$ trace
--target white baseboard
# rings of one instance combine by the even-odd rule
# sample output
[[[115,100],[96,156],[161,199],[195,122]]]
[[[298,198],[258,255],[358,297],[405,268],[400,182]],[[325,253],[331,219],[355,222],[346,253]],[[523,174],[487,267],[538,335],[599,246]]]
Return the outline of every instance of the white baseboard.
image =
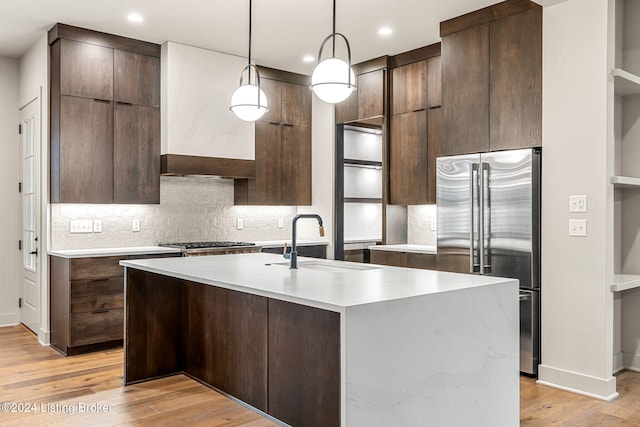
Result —
[[[0,327],[10,326],[14,326],[19,324],[20,322],[19,316],[17,312],[12,314],[6,314],[0,315]]]
[[[615,374],[625,369],[624,356],[622,352],[620,352],[613,355],[613,374]]]
[[[605,379],[564,370],[545,365],[539,365],[538,378],[538,383],[552,387],[599,399],[607,401],[610,401],[619,396],[616,390],[616,377],[612,377]]]
[[[38,329],[38,339],[39,343],[43,346],[49,346],[50,344],[50,331],[46,331],[42,329]]]

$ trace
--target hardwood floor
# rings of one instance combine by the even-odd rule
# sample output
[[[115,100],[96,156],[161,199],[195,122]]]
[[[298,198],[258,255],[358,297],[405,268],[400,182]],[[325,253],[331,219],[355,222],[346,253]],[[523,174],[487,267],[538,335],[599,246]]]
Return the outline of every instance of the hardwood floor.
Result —
[[[40,346],[34,335],[22,326],[0,328],[0,427],[21,426],[124,426],[238,426],[265,427],[278,425],[184,375],[174,376],[125,387],[121,385],[123,373],[123,349],[117,349],[65,358],[52,349]],[[8,408],[22,411],[8,413],[5,402],[29,405],[30,412],[25,408]]]
[[[21,326],[0,328],[0,403],[30,404],[31,412],[7,412],[4,406],[0,409],[0,427],[45,425],[50,426],[229,426],[265,427],[278,425],[183,375],[174,376],[125,387],[121,385],[123,370],[123,349],[117,349],[64,358],[51,348],[40,346],[33,334]],[[619,427],[640,426],[640,373],[624,371],[616,375],[620,397],[610,403],[536,384],[533,378],[520,377],[521,426],[578,426]]]

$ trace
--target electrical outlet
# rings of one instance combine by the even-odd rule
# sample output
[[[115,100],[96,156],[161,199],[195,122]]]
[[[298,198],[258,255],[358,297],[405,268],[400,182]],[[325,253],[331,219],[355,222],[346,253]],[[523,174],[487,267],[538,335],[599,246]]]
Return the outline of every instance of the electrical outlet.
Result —
[[[431,221],[430,227],[431,231],[437,231],[437,220],[436,222],[433,218]]]
[[[139,219],[133,219],[132,224],[132,231],[135,232],[139,232],[141,228],[141,223]]]
[[[278,221],[278,227],[279,229],[283,229],[284,227],[284,218],[279,218]]]
[[[583,237],[587,236],[587,224],[586,219],[569,219],[569,236],[574,236]]]
[[[576,212],[581,213],[587,213],[587,195],[569,195],[569,212],[574,213]]]
[[[93,233],[93,220],[70,220],[70,233]]]
[[[98,219],[94,220],[93,221],[93,232],[96,233],[101,233],[102,231],[102,220]]]
[[[237,218],[236,225],[237,230],[242,230],[244,227],[243,219],[241,218]]]

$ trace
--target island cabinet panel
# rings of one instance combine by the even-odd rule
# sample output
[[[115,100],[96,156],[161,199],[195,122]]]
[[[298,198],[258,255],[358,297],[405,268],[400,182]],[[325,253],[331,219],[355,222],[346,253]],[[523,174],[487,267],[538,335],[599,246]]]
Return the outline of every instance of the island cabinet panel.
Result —
[[[268,380],[268,414],[293,426],[317,427],[340,426],[340,315],[334,312],[277,300],[269,299],[269,357]]]
[[[483,152],[489,151],[489,23],[479,26],[470,28],[442,38],[442,97],[443,119],[443,138],[442,155],[450,155]]]
[[[113,110],[111,102],[70,96],[60,96],[60,132],[59,171],[60,183],[59,192],[61,201],[68,203],[113,203]]]
[[[125,347],[125,362],[124,383],[128,384],[152,378],[174,374],[185,371],[185,350],[187,326],[184,293],[184,281],[166,276],[131,269],[127,269],[127,283],[125,292],[126,304],[125,320],[126,324]]]
[[[267,298],[217,287],[189,282],[187,290],[187,313],[188,319],[186,345],[186,372],[191,375],[263,411],[267,412],[267,341],[268,337]]]
[[[160,108],[160,58],[152,56],[131,52],[124,51],[116,49],[114,52],[113,64],[114,72],[114,101],[146,106]]]
[[[114,202],[118,204],[160,204],[160,194],[158,190],[160,186],[160,147],[157,143],[160,139],[160,108],[125,104],[116,104],[114,112],[114,126],[115,130],[114,139]]]
[[[490,29],[490,122],[491,150],[517,149],[542,146],[542,112],[542,8],[534,8],[525,13],[518,14],[493,22]]]
[[[113,70],[114,52],[112,48],[71,40],[61,39],[59,43],[60,65],[60,94],[102,100],[113,100]]]

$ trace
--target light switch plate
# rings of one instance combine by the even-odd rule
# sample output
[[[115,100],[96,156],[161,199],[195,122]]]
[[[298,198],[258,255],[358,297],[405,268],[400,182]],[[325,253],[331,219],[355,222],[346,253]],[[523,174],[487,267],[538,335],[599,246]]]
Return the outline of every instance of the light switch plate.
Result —
[[[569,219],[569,236],[574,236],[583,237],[587,236],[587,224],[586,219]]]
[[[135,232],[139,232],[141,228],[141,223],[139,219],[133,219],[132,222],[132,231]]]
[[[70,233],[93,233],[93,220],[70,220]]]
[[[244,227],[243,219],[241,218],[237,218],[236,227],[238,230],[242,230]]]
[[[283,229],[284,227],[284,218],[278,218],[278,227],[279,229]]]
[[[587,195],[569,195],[569,212],[574,213],[587,213]]]
[[[97,220],[93,220],[93,232],[96,233],[101,233],[102,231],[102,221],[99,219],[95,219]]]
[[[430,225],[431,232],[432,231],[437,231],[437,221],[434,219],[432,219]]]

